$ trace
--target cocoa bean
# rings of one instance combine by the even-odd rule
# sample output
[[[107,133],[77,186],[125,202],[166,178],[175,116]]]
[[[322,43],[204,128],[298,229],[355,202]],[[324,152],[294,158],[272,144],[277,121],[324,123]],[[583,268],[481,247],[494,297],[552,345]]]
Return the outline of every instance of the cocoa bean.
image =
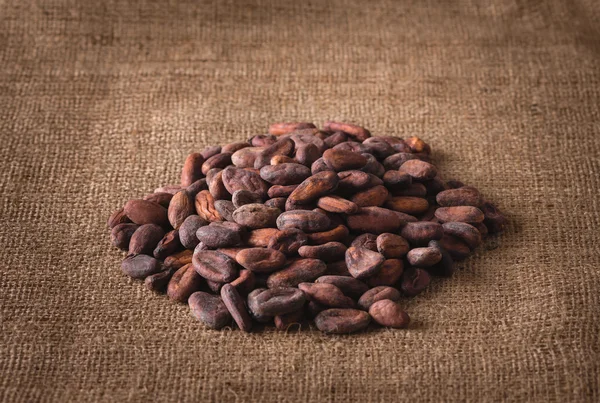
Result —
[[[199,291],[194,293],[188,298],[188,303],[193,316],[204,324],[210,328],[218,330],[221,329],[231,323],[232,318],[223,300],[218,296],[212,295],[205,292]]]
[[[298,253],[301,257],[319,259],[325,262],[331,262],[339,260],[344,258],[346,250],[347,249],[345,245],[339,242],[329,242],[324,244],[313,246],[306,245],[299,248]]]
[[[363,294],[360,298],[358,302],[358,306],[362,309],[368,311],[372,304],[376,302],[381,300],[388,299],[394,301],[400,300],[401,296],[400,292],[395,288],[388,286],[378,286],[372,288]]]
[[[121,223],[123,224],[118,224],[112,228],[110,238],[112,244],[118,248],[122,250],[128,250],[130,242],[132,236],[140,226],[136,224],[130,223]]]
[[[276,222],[278,228],[282,230],[294,228],[306,232],[321,232],[330,228],[331,222],[327,216],[321,213],[307,210],[295,210],[291,211],[286,211],[277,217]]]
[[[193,266],[197,273],[204,278],[211,281],[221,283],[227,283],[233,281],[238,277],[239,271],[233,259],[222,253],[217,251],[203,250],[195,250],[193,257]]]
[[[309,283],[305,282],[298,285],[298,287],[305,295],[308,300],[315,302],[327,307],[336,308],[353,308],[355,305],[354,301],[349,297],[345,296],[341,290],[333,284],[325,283]]]
[[[160,271],[161,269],[161,263],[156,259],[147,255],[130,255],[124,259],[121,265],[121,268],[124,273],[130,277],[136,279],[144,279],[149,276]]]
[[[398,303],[388,299],[384,299],[373,303],[369,309],[369,314],[375,322],[385,327],[400,328],[405,328],[410,324],[410,319],[407,313],[401,309]]]
[[[254,204],[247,204],[240,207],[233,212],[233,218],[236,223],[254,229],[272,227],[276,226],[278,217],[280,217],[281,212],[279,209],[266,206],[263,204],[252,203]]]
[[[325,333],[336,334],[347,334],[360,331],[366,328],[370,322],[370,315],[366,312],[354,309],[344,309],[335,308],[322,311],[315,318],[315,323],[318,329]]]
[[[138,199],[136,200],[131,200],[126,203],[124,207],[124,213],[133,223],[141,225],[146,224],[155,224],[164,227],[169,225],[167,214],[167,210],[159,204],[155,202]]]
[[[277,250],[268,248],[249,248],[241,250],[236,256],[236,259],[239,264],[245,268],[254,272],[265,273],[270,273],[281,268],[285,265],[286,259],[285,255],[281,252]]]
[[[199,153],[191,153],[186,159],[183,166],[181,174],[181,186],[184,187],[190,186],[192,183],[202,178],[205,174],[202,172],[202,168],[205,158]]]
[[[377,249],[384,257],[388,259],[395,258],[401,258],[405,256],[410,249],[409,243],[402,237],[398,235],[389,233],[383,233],[378,236],[376,240],[376,245]]]
[[[328,267],[319,259],[298,259],[298,260],[291,262],[288,266],[281,270],[272,274],[268,277],[267,284],[269,288],[288,287],[294,287],[303,282],[307,282],[312,281],[322,275]]]
[[[345,260],[349,271],[352,276],[358,279],[363,279],[375,275],[380,270],[385,258],[380,254],[365,248],[355,247],[351,246],[346,252]]]
[[[155,248],[164,236],[165,232],[160,226],[153,224],[141,225],[132,235],[129,245],[128,255],[137,255],[139,254],[152,255]]]
[[[221,289],[220,294],[223,302],[236,323],[240,329],[246,332],[250,331],[252,327],[252,321],[246,309],[246,306],[244,300],[234,286],[230,284],[225,284]]]

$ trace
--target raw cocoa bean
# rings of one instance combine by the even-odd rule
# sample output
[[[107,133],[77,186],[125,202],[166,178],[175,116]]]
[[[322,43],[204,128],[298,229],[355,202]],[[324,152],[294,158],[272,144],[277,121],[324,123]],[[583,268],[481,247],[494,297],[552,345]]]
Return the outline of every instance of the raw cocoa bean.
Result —
[[[301,164],[307,167],[311,167],[314,162],[321,157],[321,152],[318,146],[314,144],[304,144],[306,145],[296,146],[295,159]]]
[[[419,156],[410,152],[401,152],[390,155],[383,162],[384,167],[388,171],[396,171],[406,162],[410,160],[415,160],[420,159]]]
[[[323,154],[323,159],[326,165],[332,170],[338,172],[363,168],[367,163],[367,158],[364,156],[356,152],[333,148],[326,150]]]
[[[270,165],[277,165],[287,163],[293,163],[297,164],[298,162],[297,160],[291,157],[282,155],[276,155],[272,157],[270,161]]]
[[[325,333],[334,334],[347,334],[360,331],[366,328],[370,322],[370,315],[366,312],[354,309],[344,309],[335,308],[322,311],[315,318],[315,323],[318,329]]]
[[[454,207],[441,207],[437,209],[435,213],[435,217],[443,223],[448,222],[455,222],[478,223],[484,221],[484,214],[481,210],[476,207],[468,206],[458,206]]]
[[[215,155],[219,154],[221,151],[221,146],[207,146],[207,147],[203,149],[200,153],[205,160],[206,160]]]
[[[173,196],[168,208],[168,218],[170,223],[173,228],[178,229],[187,217],[196,213],[193,199],[187,192],[186,190],[181,190]]]
[[[403,294],[410,297],[414,296],[420,293],[426,289],[430,282],[430,276],[427,271],[419,268],[409,268],[404,271],[401,282],[401,289]]]
[[[194,182],[189,186],[185,188],[189,195],[194,199],[199,192],[203,190],[208,190],[208,186],[206,178],[202,178]]]
[[[193,316],[204,324],[210,328],[218,330],[221,329],[231,323],[232,318],[223,300],[218,296],[207,293],[205,292],[199,291],[194,293],[187,299]]]
[[[263,199],[260,195],[252,192],[248,190],[239,190],[234,192],[232,196],[232,202],[235,208],[238,208],[246,204],[261,203]]]
[[[413,152],[418,153],[424,153],[428,154],[432,151],[431,150],[430,146],[421,139],[418,137],[415,136],[404,139],[405,143],[410,147]]]
[[[386,259],[383,263],[379,272],[365,280],[370,287],[382,286],[393,286],[398,282],[402,275],[404,268],[402,260],[396,259]]]
[[[248,296],[248,305],[252,307],[251,310],[260,316],[270,316],[281,315],[299,310],[303,307],[306,301],[305,294],[300,290],[296,288],[284,287],[267,289],[257,293],[253,292]]]
[[[445,190],[437,194],[436,199],[437,203],[442,207],[463,206],[470,206],[479,207],[482,203],[482,197],[478,190],[473,187],[468,186],[464,186],[456,189]]]
[[[384,185],[389,189],[396,190],[406,188],[412,184],[412,177],[405,173],[395,170],[390,170],[385,172],[382,178]]]
[[[163,192],[160,192],[156,193],[152,193],[147,195],[143,197],[143,200],[155,202],[168,209],[170,203],[172,198],[173,198],[174,194]]]
[[[388,299],[384,299],[373,303],[369,309],[369,314],[375,322],[385,327],[398,328],[405,328],[409,325],[410,321],[409,315],[401,309],[398,303]]]
[[[444,233],[458,238],[466,244],[468,245],[471,250],[474,249],[481,244],[482,239],[481,234],[478,229],[471,225],[466,223],[458,222],[448,222],[443,224]]]
[[[330,219],[325,215],[317,212],[306,210],[294,210],[292,211],[286,211],[277,217],[276,222],[278,228],[282,230],[294,228],[306,232],[321,232],[329,229],[331,224]]]
[[[347,141],[348,139],[348,135],[343,132],[337,131],[325,139],[324,140],[325,145],[327,148],[331,148],[339,144]]]
[[[193,267],[199,275],[208,280],[220,283],[228,283],[238,278],[239,272],[234,260],[222,253],[217,251],[203,250],[195,250],[193,257]]]
[[[437,170],[435,166],[427,162],[416,159],[412,159],[405,162],[400,166],[399,171],[409,174],[414,180],[420,181],[424,181],[432,179],[437,175]]]
[[[202,174],[206,175],[209,170],[215,168],[219,168],[223,169],[232,163],[232,158],[233,153],[226,153],[222,152],[212,156],[204,161],[201,168]]]
[[[354,193],[365,189],[383,184],[382,180],[376,176],[368,173],[356,170],[351,170],[347,171],[343,171],[338,173],[339,182],[338,185],[339,190],[343,192]]]
[[[267,247],[270,243],[271,239],[277,236],[280,231],[275,228],[263,228],[250,231],[246,240],[246,245],[253,247]],[[272,249],[278,249],[277,247]]]
[[[365,248],[378,253],[377,240],[378,236],[373,234],[365,233],[358,236],[352,241],[351,246],[358,248]]]
[[[211,223],[211,225],[201,227],[197,230],[196,235],[199,241],[205,244],[209,248],[215,248],[235,246],[241,242],[240,231],[236,231],[236,230],[220,223]]]
[[[347,249],[345,245],[339,242],[329,242],[324,244],[313,246],[306,245],[299,248],[298,253],[301,257],[319,259],[325,262],[331,262],[339,260],[344,258],[346,250]]]
[[[291,139],[287,138],[283,138],[268,146],[257,155],[254,164],[254,168],[260,169],[264,166],[269,165],[271,158],[276,155],[280,155],[291,156],[293,153],[295,147],[294,143]]]
[[[392,195],[398,197],[402,196],[411,197],[423,197],[423,198],[427,196],[427,189],[424,184],[420,183],[413,183],[404,188],[396,189],[392,190]]]
[[[265,135],[257,135],[251,138],[249,141],[253,147],[266,147],[271,145],[278,141],[278,139],[276,136],[268,134],[263,134]]]
[[[279,330],[288,331],[291,327],[297,326],[300,330],[304,317],[304,310],[300,308],[300,310],[281,315],[274,316],[275,327]]]
[[[208,189],[211,194],[215,200],[231,200],[232,196],[226,188],[223,181],[223,170],[216,168],[212,168],[207,174]]]
[[[299,248],[307,243],[307,234],[300,230],[292,228],[291,228],[278,231],[272,236],[268,242],[267,247],[278,251],[288,255],[294,254],[298,252]]]
[[[240,207],[233,212],[233,218],[236,223],[254,229],[272,227],[276,227],[277,220],[281,213],[279,209],[266,206],[263,204],[252,203],[254,204],[247,204]]]
[[[188,264],[192,263],[193,251],[188,249],[181,251],[174,254],[165,258],[164,263],[164,267],[178,269]]]
[[[260,196],[262,201],[267,197],[267,193],[269,186],[257,173],[250,171],[246,169],[230,166],[225,168],[222,175],[225,187],[230,194],[232,194],[239,190],[246,190]]]
[[[380,254],[365,248],[355,247],[351,247],[347,249],[345,259],[349,271],[352,276],[358,279],[363,279],[374,275],[380,270],[385,258]]]
[[[348,228],[344,225],[341,224],[328,231],[318,232],[306,234],[309,242],[314,245],[319,245],[324,244],[328,242],[336,242],[334,241],[344,242],[347,238],[349,234]]]
[[[322,274],[326,275],[343,276],[351,277],[351,275],[346,264],[345,260],[340,261],[327,264],[327,268],[325,272]]]
[[[443,233],[443,228],[441,224],[432,222],[409,222],[401,229],[400,235],[408,241],[412,246],[425,246],[429,241],[442,239]]]
[[[285,265],[286,259],[285,255],[281,252],[277,250],[268,248],[248,248],[241,251],[236,255],[236,259],[239,264],[245,268],[254,272],[265,273],[270,273],[281,268]]]
[[[313,123],[305,122],[281,122],[279,123],[275,123],[270,125],[268,130],[269,134],[277,136],[294,132],[299,130],[306,129],[313,129],[317,127]]]
[[[201,153],[191,153],[186,159],[183,166],[181,174],[181,186],[186,187],[190,185],[194,182],[200,179],[204,176],[202,170],[202,166],[205,160]]]
[[[399,217],[391,210],[379,207],[363,207],[355,214],[347,217],[347,226],[352,230],[358,232],[365,232],[378,234],[386,232],[395,232],[400,228],[403,223]]]
[[[279,209],[280,211],[284,211],[285,209],[286,198],[280,197],[276,197],[278,198],[274,198],[267,200],[264,204],[265,206]]]
[[[131,278],[138,279],[144,279],[148,276],[158,272],[161,270],[161,262],[148,255],[130,255],[123,260],[121,267],[122,271]]]
[[[448,234],[444,234],[444,235],[439,241],[440,246],[442,247],[449,253],[453,260],[462,260],[468,257],[471,251],[468,245],[458,238]]]
[[[281,270],[270,275],[267,281],[268,288],[289,287],[294,287],[303,282],[307,282],[312,281],[322,275],[328,267],[319,259],[298,259],[298,260],[291,262],[288,266]]]
[[[144,281],[145,285],[148,290],[161,293],[166,291],[167,286],[171,278],[175,271],[175,269],[171,268],[166,268],[166,269],[157,273],[147,276]]]
[[[212,222],[223,221],[223,217],[219,214],[214,205],[215,200],[208,190],[203,190],[198,193],[195,198],[195,206],[197,214],[202,218],[207,221]]]
[[[325,163],[322,157],[314,161],[312,165],[311,166],[311,174],[314,175],[321,172],[327,171],[331,170],[330,169]]]
[[[240,329],[246,332],[250,331],[252,327],[252,321],[246,309],[246,306],[244,300],[234,286],[230,284],[225,284],[221,289],[220,293],[222,300],[236,323]]]
[[[289,196],[288,201],[300,204],[305,204],[318,199],[319,198],[333,192],[337,187],[339,180],[337,174],[331,171],[324,171],[311,176],[302,182]]]
[[[378,207],[382,206],[386,201],[389,194],[387,189],[383,185],[378,185],[362,191],[357,193],[350,200],[360,207],[369,207],[373,206]]]
[[[400,292],[395,288],[388,286],[378,286],[372,288],[363,294],[360,298],[358,302],[358,306],[363,310],[368,311],[371,306],[376,302],[381,300],[388,299],[394,301],[400,300],[401,296]]]
[[[341,290],[333,284],[325,283],[310,283],[307,282],[298,284],[298,287],[305,295],[308,300],[313,301],[327,307],[336,308],[353,308],[355,305],[354,301],[349,297],[345,296]]]
[[[401,258],[405,256],[410,249],[409,243],[402,237],[398,235],[389,233],[383,233],[378,236],[376,240],[376,245],[377,249],[384,257],[388,259],[395,258]]]
[[[503,232],[508,224],[508,221],[504,215],[499,211],[495,205],[488,201],[486,201],[482,204],[481,208],[484,215],[484,224],[488,227],[489,233],[494,234]]]
[[[131,223],[131,221],[126,215],[123,208],[120,209],[112,213],[109,218],[107,224],[110,229],[114,228],[117,225],[127,223]]]
[[[255,147],[250,147],[241,149],[233,153],[231,157],[232,162],[236,167],[240,168],[253,167],[256,159],[259,153],[265,148],[253,146]]]
[[[346,295],[353,298],[358,298],[366,292],[369,288],[365,283],[359,280],[352,277],[336,275],[326,275],[320,277],[315,280],[315,283],[326,283],[335,285],[337,287]]]
[[[160,226],[153,224],[141,225],[132,235],[129,245],[128,255],[137,255],[139,254],[152,255],[154,250],[165,234],[164,230]]]
[[[133,223],[141,225],[146,224],[155,224],[164,227],[169,225],[167,214],[167,210],[159,204],[155,202],[138,199],[134,200],[129,200],[124,207],[124,213]]]
[[[441,261],[442,257],[440,250],[436,248],[428,247],[418,247],[420,248],[415,248],[409,251],[407,255],[407,259],[410,264],[415,267],[425,268],[430,267],[436,264]]]
[[[336,213],[352,214],[356,213],[359,209],[358,205],[352,201],[347,200],[341,197],[333,195],[325,196],[318,199],[317,204],[318,207],[326,211]]]
[[[169,184],[156,188],[153,193],[169,193],[173,195],[182,189],[182,187],[178,184]]]
[[[283,163],[276,165],[266,165],[260,169],[260,177],[264,180],[274,185],[280,185],[284,186],[291,185],[296,185],[301,183],[306,179],[311,176],[311,172],[309,168],[303,165],[296,163]]]
[[[197,215],[189,215],[184,221],[179,228],[179,236],[181,244],[187,249],[192,249],[196,247],[199,242],[196,236],[196,233],[199,228],[208,224],[206,220],[202,218]]]
[[[233,142],[235,143],[230,143],[223,146],[222,147],[221,151],[223,152],[227,152],[234,153],[239,150],[245,148],[249,147],[252,145],[248,142]]]
[[[286,186],[274,185],[269,188],[268,192],[268,196],[272,198],[281,197],[287,198],[298,186],[299,185],[290,185]]]
[[[366,153],[362,154],[367,160],[367,164],[362,168],[360,170],[367,173],[372,174],[380,178],[384,175],[385,171],[384,167],[373,155]]]
[[[158,243],[153,251],[153,255],[156,259],[163,260],[167,257],[184,248],[181,243],[178,230],[172,230],[164,235],[164,236]]]
[[[246,295],[255,288],[256,280],[255,275],[251,270],[241,269],[237,278],[229,284],[235,287],[241,295]]]
[[[402,196],[398,197],[393,197],[384,204],[389,209],[401,212],[412,215],[416,215],[424,213],[428,210],[429,204],[427,200],[423,198],[415,197]]]
[[[338,122],[332,121],[328,121],[323,126],[324,130],[333,132],[338,131],[344,132],[352,138],[356,140],[361,142],[372,136],[368,129],[355,125],[347,123]]]
[[[367,139],[361,144],[366,147],[366,151],[374,156],[378,159],[382,160],[388,157],[396,152],[388,142],[380,138],[376,137],[371,137]]]
[[[140,226],[136,224],[130,223],[121,223],[114,226],[111,232],[110,238],[113,245],[122,250],[128,250],[130,242],[132,236]]]
[[[232,201],[226,200],[215,200],[214,205],[215,209],[224,220],[229,221],[233,221],[233,213],[236,209]]]

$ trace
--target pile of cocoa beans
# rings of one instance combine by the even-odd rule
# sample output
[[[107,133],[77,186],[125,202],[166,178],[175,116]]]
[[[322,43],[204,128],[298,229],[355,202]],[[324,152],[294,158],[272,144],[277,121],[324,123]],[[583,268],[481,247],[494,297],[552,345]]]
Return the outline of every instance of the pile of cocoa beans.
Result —
[[[235,324],[244,331],[250,331],[254,323],[273,324],[280,330],[313,320],[317,328],[326,333],[342,334],[364,330],[370,323],[393,328],[405,328],[411,319],[401,306],[403,298],[413,297],[427,289],[432,276],[452,276],[455,262],[464,259],[490,234],[502,232],[507,220],[493,204],[483,198],[479,191],[456,180],[443,180],[430,158],[431,147],[418,137],[372,136],[367,129],[351,124],[328,121],[321,130],[311,123],[292,122],[271,124],[268,134],[254,136],[247,141],[208,147],[187,157],[183,166],[180,183],[162,186],[140,199],[130,200],[108,219],[112,244],[128,253],[122,264],[122,271],[131,278],[143,280],[149,290],[166,293],[171,300],[189,304],[193,316],[210,328],[218,329]]]

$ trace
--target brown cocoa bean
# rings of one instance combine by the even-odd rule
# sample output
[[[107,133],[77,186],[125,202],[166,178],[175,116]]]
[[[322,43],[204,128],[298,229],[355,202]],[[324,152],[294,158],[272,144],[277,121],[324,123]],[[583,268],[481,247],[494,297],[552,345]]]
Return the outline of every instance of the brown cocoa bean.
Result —
[[[354,309],[344,309],[335,308],[322,311],[315,318],[315,323],[318,329],[325,333],[332,334],[346,334],[358,332],[366,328],[370,322],[370,315],[366,312]]]
[[[348,193],[353,193],[372,187],[382,185],[383,181],[374,175],[357,170],[341,171],[337,174],[339,179],[338,187],[341,192]]]
[[[307,282],[312,281],[323,274],[327,268],[327,267],[323,261],[316,259],[298,259],[298,260],[291,262],[288,266],[281,270],[272,274],[268,277],[267,284],[269,288],[288,287],[294,287],[303,282]]]
[[[443,233],[443,228],[441,224],[432,222],[409,222],[404,226],[400,232],[400,235],[408,241],[412,246],[425,246],[429,241],[442,239]]]
[[[399,196],[401,197],[393,197],[384,204],[389,209],[401,212],[412,215],[416,215],[424,213],[428,210],[429,204],[427,200],[423,198],[415,197]]]
[[[440,250],[436,248],[428,247],[418,247],[420,248],[415,248],[409,251],[407,255],[407,259],[410,264],[415,267],[419,267],[424,268],[430,267],[436,264],[441,261],[442,256]]]
[[[398,328],[405,328],[409,325],[410,321],[409,315],[401,309],[398,303],[388,299],[384,299],[373,303],[369,309],[369,314],[375,322],[385,327]]]
[[[403,223],[398,215],[397,215],[391,210],[379,207],[363,207],[355,214],[347,217],[346,221],[349,229],[358,232],[365,232],[378,234],[386,232],[395,232],[400,228]]]
[[[339,180],[337,174],[331,171],[324,171],[311,176],[302,182],[289,196],[288,200],[298,204],[305,204],[313,201],[334,191],[337,187]]]
[[[344,225],[341,224],[328,231],[318,232],[306,234],[309,242],[314,245],[319,245],[324,244],[328,242],[336,242],[334,241],[344,242],[347,238],[349,234],[348,228]]]
[[[222,218],[227,221],[233,221],[233,213],[236,209],[234,205],[231,201],[227,200],[216,200],[214,203],[215,210],[219,213]]]
[[[130,223],[122,223],[124,224],[119,224],[114,227],[111,232],[110,238],[113,245],[122,250],[128,250],[130,242],[132,236],[140,226],[136,224]]]
[[[181,174],[181,186],[186,187],[190,185],[194,182],[202,178],[205,175],[202,171],[202,166],[205,160],[201,153],[191,153],[186,159],[183,166]]]
[[[226,255],[235,260],[238,253],[242,250],[247,249],[244,247],[231,247],[227,248],[218,248],[217,251],[222,253]]]
[[[479,230],[473,226],[469,224],[460,222],[448,222],[443,224],[444,233],[458,238],[466,244],[468,245],[471,250],[474,249],[481,244],[482,238],[481,234]]]
[[[204,161],[201,168],[202,174],[206,175],[208,171],[214,168],[219,168],[223,169],[232,163],[232,158],[233,153],[226,153],[222,152],[212,156]]]
[[[213,282],[226,283],[233,281],[238,277],[239,272],[234,260],[222,253],[217,251],[203,250],[195,250],[193,257],[193,266],[197,273],[204,278]]]
[[[168,218],[171,225],[174,229],[178,229],[188,216],[195,214],[195,210],[194,201],[190,195],[188,194],[186,190],[182,190],[175,194],[172,199],[168,208]]]
[[[282,230],[294,228],[306,232],[321,232],[330,228],[331,222],[327,216],[321,213],[307,210],[295,210],[291,211],[286,211],[277,217],[276,222],[278,228]]]
[[[164,263],[164,267],[178,269],[188,264],[192,263],[193,251],[188,249],[181,251],[174,254],[165,258]]]
[[[153,193],[169,193],[173,195],[182,189],[182,187],[178,184],[169,184],[156,188]]]
[[[352,247],[347,249],[345,259],[349,271],[352,276],[358,279],[363,279],[374,275],[379,272],[385,259],[383,255],[365,248],[359,248],[350,246]]]
[[[300,310],[281,315],[274,316],[275,327],[279,330],[287,331],[291,329],[292,327],[297,326],[299,330],[304,319],[304,310],[300,308]]]
[[[123,273],[134,279],[144,279],[148,276],[158,272],[161,270],[161,262],[148,255],[130,255],[123,260],[121,267]]]
[[[252,137],[249,141],[253,147],[266,147],[275,143],[278,139],[276,136],[268,134],[265,134],[261,135],[257,135]]]
[[[367,159],[367,164],[363,168],[359,169],[364,172],[369,173],[381,178],[385,172],[385,168],[373,155],[366,153],[361,154]]]
[[[265,273],[270,273],[283,267],[286,262],[286,258],[284,254],[278,250],[267,248],[250,248],[241,250],[236,256],[236,259],[239,264],[245,268],[254,272]]]
[[[285,209],[286,198],[282,197],[276,197],[278,198],[274,198],[267,200],[264,204],[265,206],[279,209],[280,211],[284,211]]]
[[[333,284],[325,283],[310,283],[306,282],[298,284],[298,287],[305,295],[307,299],[328,307],[335,308],[353,308],[355,305],[354,301],[349,297],[345,296],[341,290]]]
[[[269,186],[259,175],[246,169],[231,166],[224,169],[222,176],[225,187],[230,194],[232,194],[239,190],[246,190],[260,196],[261,197],[261,201],[267,197],[267,193]]]
[[[324,140],[325,145],[327,148],[331,148],[339,144],[347,141],[348,140],[348,136],[347,134],[343,132],[337,131],[325,139]]]
[[[315,281],[315,283],[326,283],[335,285],[338,288],[346,295],[353,298],[358,298],[366,292],[369,288],[365,283],[352,277],[336,275],[327,275],[319,277]]]
[[[332,170],[339,172],[343,171],[363,168],[367,163],[367,158],[364,156],[356,152],[333,148],[326,150],[323,154],[323,159],[326,165]]]
[[[249,332],[252,327],[252,321],[246,309],[246,306],[244,300],[234,286],[230,284],[225,284],[221,289],[220,294],[223,302],[238,326],[242,331]]]
[[[230,313],[223,301],[219,296],[209,294],[209,293],[199,291],[194,293],[189,297],[188,302],[192,315],[197,319],[210,328],[218,330],[230,324],[232,320]]]
[[[361,142],[372,136],[371,133],[363,127],[347,123],[338,122],[332,121],[328,121],[323,126],[324,130],[333,132],[340,131],[345,133],[357,141]]]
[[[386,201],[388,197],[388,191],[383,185],[378,185],[362,191],[357,193],[350,200],[360,207],[369,207],[373,206],[378,207],[382,206]]]
[[[244,205],[235,210],[233,214],[233,218],[236,223],[254,229],[271,227],[275,227],[277,220],[281,213],[279,209],[266,206],[262,204],[253,203]]]
[[[135,200],[129,200],[124,207],[124,211],[127,216],[132,222],[140,225],[147,224],[155,224],[163,227],[169,225],[167,214],[167,210],[159,204],[151,201],[137,199]]]
[[[191,215],[186,218],[179,228],[179,236],[181,244],[187,249],[192,249],[196,247],[199,242],[196,236],[197,229],[203,226],[208,225],[208,221],[202,218],[197,215]]]
[[[457,206],[453,207],[441,207],[437,209],[435,213],[435,217],[442,223],[449,222],[457,222],[476,223],[483,222],[485,217],[483,212],[476,207],[468,206]]]
[[[208,186],[206,178],[202,178],[194,182],[189,186],[185,188],[189,195],[194,199],[199,192],[203,190],[208,190]]]
[[[154,249],[164,236],[165,232],[160,226],[153,224],[146,224],[141,226],[132,234],[129,245],[128,255],[137,255],[139,254],[152,255]]]
[[[421,183],[412,183],[406,187],[399,189],[395,189],[392,191],[392,195],[398,197],[402,196],[411,197],[427,197],[427,188]]]
[[[264,166],[269,165],[272,157],[276,155],[280,155],[291,156],[293,153],[295,147],[294,143],[291,139],[287,138],[283,138],[268,146],[261,151],[256,157],[254,164],[254,168],[260,169]]]
[[[340,261],[327,264],[327,268],[325,272],[322,274],[326,275],[343,276],[351,277],[351,275],[346,264],[345,260]]]
[[[255,288],[256,280],[255,274],[251,270],[241,269],[237,278],[229,284],[235,287],[241,295],[246,295]]]
[[[365,233],[358,236],[352,241],[351,246],[358,248],[365,248],[378,253],[377,240],[378,236],[373,234]]]
[[[263,228],[250,231],[246,240],[246,245],[253,247],[267,247],[270,243],[271,239],[275,237],[280,231],[275,228]],[[278,249],[277,247],[273,249]]]
[[[384,159],[383,164],[387,171],[396,171],[406,162],[410,160],[415,160],[420,159],[419,155],[408,152],[400,152],[391,155]]]
[[[421,139],[418,137],[415,136],[404,139],[405,143],[410,147],[413,152],[418,153],[424,153],[428,154],[432,151],[431,150],[430,146]]]
[[[331,170],[330,169],[325,163],[322,157],[314,161],[312,165],[311,166],[311,171],[312,175],[314,175],[321,172],[327,171]]]
[[[270,161],[270,165],[275,165],[287,163],[293,163],[297,164],[298,162],[297,160],[291,157],[282,155],[276,155],[272,157]]]
[[[248,142],[232,142],[234,143],[230,143],[223,146],[222,147],[221,151],[223,152],[227,152],[234,153],[239,150],[245,148],[249,147],[252,145]]]
[[[112,213],[109,218],[107,224],[110,229],[114,228],[117,224],[131,223],[131,221],[126,215],[123,208],[120,209]]]
[[[335,213],[354,214],[359,210],[359,206],[354,202],[335,195],[331,195],[327,196],[324,196],[318,199],[317,204],[318,207],[326,211]]]
[[[207,173],[208,189],[211,194],[215,200],[229,200],[233,197],[226,188],[223,181],[223,171],[218,168],[214,168]]]
[[[166,291],[167,286],[171,278],[175,271],[175,269],[171,268],[166,268],[166,269],[157,273],[147,276],[144,281],[145,285],[148,290],[161,293]]]
[[[297,146],[296,148],[295,159],[301,164],[307,167],[311,167],[314,162],[321,157],[321,153],[318,146],[314,144],[304,144],[306,145]]]
[[[395,288],[388,286],[378,286],[372,288],[363,294],[360,298],[358,302],[358,306],[363,310],[368,311],[371,306],[376,302],[381,300],[388,299],[394,301],[400,300],[401,296],[400,292]]]
[[[278,136],[294,132],[299,130],[306,129],[314,129],[317,127],[313,123],[305,122],[280,122],[278,123],[274,123],[269,126],[268,133],[272,135]]]
[[[299,248],[298,253],[301,257],[308,258],[312,258],[319,259],[325,262],[331,262],[339,260],[344,258],[346,250],[347,249],[345,245],[339,242],[329,242],[324,244],[313,246],[306,245]]]
[[[167,257],[184,248],[181,243],[178,230],[172,230],[164,235],[164,236],[158,243],[153,251],[153,255],[156,259],[163,260]]]
[[[274,185],[269,188],[268,192],[268,196],[272,198],[282,197],[286,198],[299,186],[297,185],[290,185],[286,186]]]
[[[449,253],[453,260],[462,260],[468,257],[471,251],[468,245],[458,238],[448,234],[444,234],[444,235],[439,241],[440,246],[446,250]]]
[[[203,190],[198,193],[195,198],[195,206],[197,214],[202,218],[207,221],[212,222],[223,221],[223,217],[219,214],[214,205],[215,200],[208,190]]]
[[[248,297],[248,305],[252,307],[252,311],[261,316],[270,316],[281,315],[299,310],[303,307],[306,301],[305,294],[300,290],[296,288],[284,287],[266,289],[258,293],[252,292]]]
[[[266,165],[260,169],[260,177],[264,180],[274,185],[280,185],[284,186],[291,185],[296,185],[301,183],[306,179],[311,176],[311,172],[309,168],[303,165],[296,163],[282,163],[277,165]]]
[[[401,258],[405,256],[410,249],[409,243],[402,237],[398,235],[389,233],[383,233],[377,237],[376,243],[378,252],[388,259],[395,258]]]
[[[307,243],[307,234],[300,230],[292,228],[278,231],[271,237],[267,244],[268,248],[273,249],[288,255],[295,254],[299,249],[301,247]]]
[[[231,155],[232,164],[239,168],[254,167],[254,163],[259,153],[263,151],[264,147],[255,147],[242,148]]]
[[[406,188],[412,184],[412,177],[406,173],[400,172],[396,170],[390,170],[385,172],[382,178],[385,186],[389,189],[396,190]]]
[[[439,205],[443,207],[464,206],[470,206],[479,207],[482,203],[482,197],[478,190],[473,187],[468,186],[464,186],[459,188],[446,190],[438,193],[436,197],[436,200]]]
[[[402,260],[396,259],[386,259],[383,263],[378,273],[366,279],[367,284],[372,287],[381,286],[393,286],[398,282],[402,275],[404,268]]]
[[[503,232],[508,224],[508,220],[498,209],[495,205],[488,201],[486,201],[482,204],[481,209],[484,215],[484,224],[488,227],[489,233],[494,234]]]
[[[361,143],[366,147],[366,152],[371,154],[378,159],[382,160],[397,152],[392,147],[388,142],[383,139],[376,137],[370,137]]]
[[[234,192],[232,196],[232,202],[235,208],[238,208],[246,204],[261,203],[263,199],[260,195],[252,192],[248,190],[239,190]]]
[[[147,195],[143,197],[143,200],[155,202],[168,209],[170,203],[172,198],[173,198],[174,194],[163,192],[160,192],[156,193],[152,193]]]
[[[221,146],[207,146],[207,147],[203,149],[200,153],[205,160],[206,160],[215,155],[219,154],[221,151]]]
[[[403,294],[410,297],[415,296],[420,293],[426,289],[430,282],[430,276],[427,271],[419,268],[413,268],[411,267],[404,271],[401,282],[401,289]]]
[[[198,240],[206,245],[206,247],[213,249],[217,248],[234,246],[240,243],[241,240],[239,231],[221,224],[222,223],[212,223],[213,225],[204,226],[199,228],[196,233]]]
[[[432,179],[437,175],[437,170],[435,166],[427,162],[416,159],[412,159],[405,162],[400,166],[399,171],[409,174],[414,180],[420,181],[424,181]]]

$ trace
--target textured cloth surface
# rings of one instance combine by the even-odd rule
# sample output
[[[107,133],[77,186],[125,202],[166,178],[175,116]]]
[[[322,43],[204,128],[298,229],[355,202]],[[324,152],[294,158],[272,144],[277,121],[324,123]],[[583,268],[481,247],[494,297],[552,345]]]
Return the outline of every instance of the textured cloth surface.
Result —
[[[599,401],[600,223],[600,4],[596,1],[338,1],[22,1],[0,2],[0,263],[0,401],[361,401]],[[451,279],[436,279],[424,295],[402,302],[413,319],[409,330],[381,330],[345,337],[328,337],[315,331],[243,333],[239,331],[206,331],[190,316],[188,308],[154,294],[120,272],[122,254],[109,245],[106,217],[128,199],[142,196],[160,185],[177,182],[184,157],[191,151],[264,133],[269,122],[306,119],[321,125],[326,119],[348,120],[368,127],[375,134],[418,135],[430,143],[443,175],[476,186],[506,213],[511,222],[505,235],[488,241]]]

